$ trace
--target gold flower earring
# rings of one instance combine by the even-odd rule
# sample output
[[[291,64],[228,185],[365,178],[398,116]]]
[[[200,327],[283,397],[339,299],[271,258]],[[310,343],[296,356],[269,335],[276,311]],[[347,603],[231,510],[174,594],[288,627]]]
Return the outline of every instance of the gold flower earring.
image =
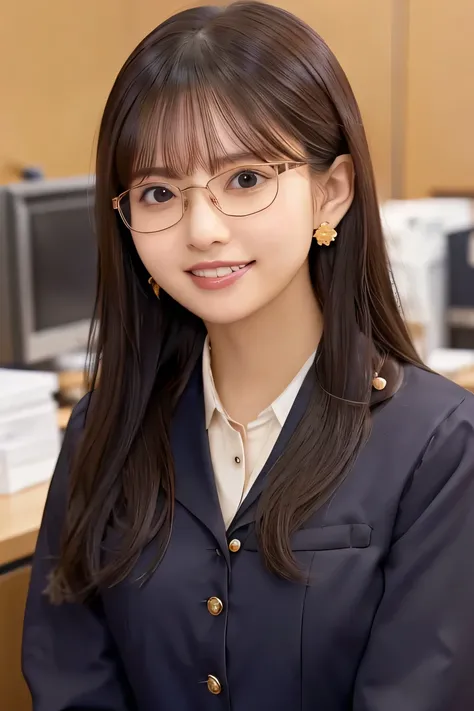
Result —
[[[314,234],[314,238],[316,239],[319,246],[329,246],[335,239],[337,235],[337,231],[330,226],[328,222],[322,222],[320,226],[316,230]]]
[[[148,278],[148,282],[151,286],[156,297],[159,299],[160,288],[156,281],[155,281],[153,277]]]

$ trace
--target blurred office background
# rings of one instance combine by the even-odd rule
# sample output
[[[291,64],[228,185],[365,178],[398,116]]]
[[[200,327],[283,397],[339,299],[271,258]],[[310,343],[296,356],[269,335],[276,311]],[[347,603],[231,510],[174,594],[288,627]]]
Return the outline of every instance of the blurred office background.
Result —
[[[95,0],[4,3],[0,6],[0,377],[0,711],[25,711],[31,707],[18,664],[21,626],[31,558],[50,477],[70,407],[83,391],[81,372],[94,298],[96,253],[93,219],[94,187],[93,172],[95,140],[104,103],[120,66],[142,37],[169,15],[189,5],[175,0]],[[286,0],[279,4],[301,16],[324,37],[344,67],[361,106],[374,163],[387,242],[402,306],[420,352],[431,366],[474,391],[474,147],[473,134],[474,2],[468,0]]]

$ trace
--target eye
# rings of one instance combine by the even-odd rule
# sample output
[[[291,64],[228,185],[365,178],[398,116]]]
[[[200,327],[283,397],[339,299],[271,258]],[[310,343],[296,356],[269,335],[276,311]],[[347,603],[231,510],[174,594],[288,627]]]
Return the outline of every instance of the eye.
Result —
[[[262,175],[252,170],[243,170],[237,174],[229,181],[228,188],[233,189],[246,189],[253,188],[265,182],[266,178]]]
[[[177,197],[173,191],[168,187],[164,185],[152,185],[143,190],[141,194],[140,201],[148,205],[154,205],[167,203],[174,198]]]

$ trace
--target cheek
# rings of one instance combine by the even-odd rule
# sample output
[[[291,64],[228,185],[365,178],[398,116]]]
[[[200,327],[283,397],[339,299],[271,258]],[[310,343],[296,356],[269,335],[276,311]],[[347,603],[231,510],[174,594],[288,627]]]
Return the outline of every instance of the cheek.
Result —
[[[138,254],[148,272],[153,275],[158,282],[162,281],[162,275],[167,273],[173,262],[176,262],[176,256],[172,241],[166,238],[160,238],[155,235],[131,235]]]
[[[279,195],[277,204],[282,222],[291,229],[292,225],[300,232],[312,231],[314,216],[314,207],[310,184],[304,179],[295,175],[293,180],[288,189],[284,191]]]
[[[249,224],[246,231],[247,239],[251,239],[254,245],[255,259],[261,260],[262,267],[266,264],[271,265],[282,262],[290,268],[294,265],[300,266],[307,256],[312,242],[313,222],[313,213],[311,200],[304,195],[297,200],[284,196],[268,210],[255,216],[253,224]]]

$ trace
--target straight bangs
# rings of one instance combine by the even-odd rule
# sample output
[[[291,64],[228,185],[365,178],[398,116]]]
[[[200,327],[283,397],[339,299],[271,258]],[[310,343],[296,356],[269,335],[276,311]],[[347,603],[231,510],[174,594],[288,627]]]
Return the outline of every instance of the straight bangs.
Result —
[[[236,160],[224,146],[221,139],[223,129],[235,143],[235,152],[254,156],[258,162],[287,161],[305,161],[309,159],[302,145],[288,139],[295,129],[287,125],[276,105],[275,97],[258,85],[258,78],[254,77],[245,85],[244,77],[238,77],[239,89],[235,88],[235,79],[228,81],[220,75],[217,66],[202,67],[196,60],[183,78],[183,71],[178,62],[162,83],[157,82],[145,92],[140,92],[118,138],[116,157],[116,169],[121,189],[127,189],[138,176],[147,177],[149,170],[159,162],[171,179],[181,179],[201,168],[213,175]]]

